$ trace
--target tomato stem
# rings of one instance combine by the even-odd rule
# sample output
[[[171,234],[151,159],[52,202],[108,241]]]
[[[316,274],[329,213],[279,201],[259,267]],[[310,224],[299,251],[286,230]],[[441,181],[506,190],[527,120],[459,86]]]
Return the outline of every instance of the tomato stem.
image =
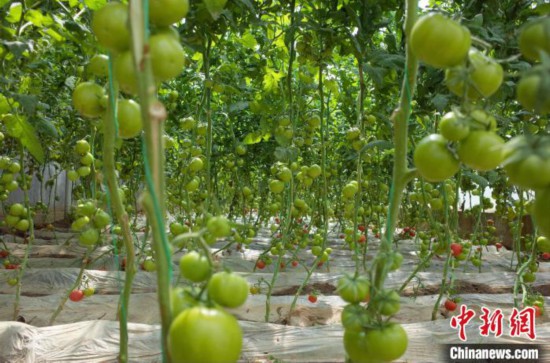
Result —
[[[414,95],[418,66],[418,61],[406,42],[406,59],[405,70],[398,107],[392,114],[391,119],[394,126],[394,161],[392,179],[392,185],[390,189],[390,202],[388,210],[386,229],[381,241],[380,249],[375,259],[373,275],[372,296],[381,291],[386,277],[393,262],[387,255],[392,249],[393,234],[397,225],[399,210],[404,189],[407,183],[411,181],[416,174],[413,170],[408,168],[407,161],[408,122],[411,111],[411,102]],[[417,18],[418,0],[406,0],[405,37],[407,40]]]

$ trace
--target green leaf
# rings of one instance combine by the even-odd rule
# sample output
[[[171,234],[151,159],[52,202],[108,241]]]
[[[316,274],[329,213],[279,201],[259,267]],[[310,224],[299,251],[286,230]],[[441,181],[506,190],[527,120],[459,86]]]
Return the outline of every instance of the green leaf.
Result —
[[[31,95],[16,94],[12,97],[19,102],[26,114],[30,115],[35,113],[38,102],[38,98],[36,96],[32,95]]]
[[[22,4],[20,3],[14,3],[10,8],[8,16],[6,16],[6,20],[11,23],[17,23],[20,21],[22,14]]]
[[[64,40],[65,38],[60,34],[54,30],[50,28],[49,27],[46,31],[46,35],[47,34],[53,38],[55,40],[59,42]]]
[[[248,108],[249,106],[249,102],[245,101],[241,101],[239,102],[233,103],[230,105],[229,106],[229,112],[239,112]]]
[[[38,117],[31,119],[33,120],[33,124],[35,124],[38,131],[43,133],[44,134],[49,136],[55,138],[59,137],[59,133],[50,119],[46,117],[42,116],[43,117]]]
[[[298,153],[297,149],[293,147],[277,147],[274,153],[275,157],[278,161],[285,162],[289,162],[293,161],[297,159]]]
[[[53,19],[48,15],[45,16],[38,10],[31,9],[26,12],[25,16],[25,20],[30,22],[34,25],[38,27],[49,26],[53,24]]]
[[[239,40],[239,44],[240,43],[246,48],[253,50],[257,47],[257,42],[255,38],[252,34],[247,31],[242,36]]]
[[[101,8],[105,5],[107,1],[105,0],[84,0],[85,5],[92,10],[97,10]]]
[[[447,95],[438,94],[432,98],[431,102],[436,109],[441,112],[445,110],[448,104],[449,98]]]
[[[392,149],[393,147],[393,143],[387,140],[376,140],[366,144],[361,150],[362,152],[369,149],[376,147],[380,150],[385,150]]]
[[[278,83],[280,79],[284,77],[283,73],[278,72],[273,69],[266,67],[265,72],[266,70],[266,72],[263,78],[263,89],[268,92],[273,92],[277,90]]]
[[[217,20],[223,11],[224,8],[227,2],[227,0],[203,0],[204,4],[205,4],[207,9],[214,20]]]
[[[463,173],[464,176],[469,178],[475,183],[479,185],[480,187],[485,188],[489,186],[489,181],[483,177],[468,170],[464,170]]]
[[[244,144],[247,145],[255,144],[261,142],[263,137],[261,133],[257,131],[249,133],[245,136],[245,137],[243,141]]]
[[[11,109],[11,108],[6,97],[2,94],[0,94],[0,115],[3,114],[8,113]]]
[[[44,161],[44,152],[40,141],[33,126],[27,122],[23,116],[10,115],[4,118],[4,121],[8,135],[9,135],[20,140],[22,144],[38,162],[43,163]]]
[[[14,56],[17,60],[18,59],[22,56],[25,51],[32,51],[33,49],[32,44],[27,42],[13,41],[0,41],[0,43],[4,44]]]

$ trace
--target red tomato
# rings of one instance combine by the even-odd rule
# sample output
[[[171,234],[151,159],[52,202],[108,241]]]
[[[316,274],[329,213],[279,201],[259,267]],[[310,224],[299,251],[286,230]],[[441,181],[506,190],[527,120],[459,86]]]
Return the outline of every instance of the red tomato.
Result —
[[[457,243],[452,243],[450,247],[452,252],[452,255],[455,257],[459,256],[461,253],[463,248],[461,244]]]
[[[314,303],[316,303],[318,298],[317,297],[316,295],[311,295],[311,293],[308,297],[309,302]]]
[[[362,243],[361,244],[366,242],[366,237],[365,235],[361,235],[358,241],[358,243]]]
[[[256,268],[260,269],[261,270],[265,268],[266,266],[266,265],[265,261],[261,260],[258,260],[256,263]]]
[[[297,262],[299,261],[293,260],[291,263],[292,267],[297,267],[299,263]]]
[[[78,302],[82,300],[84,298],[84,294],[82,290],[74,290],[70,293],[69,298],[70,300],[74,302]]]
[[[457,304],[453,300],[447,299],[444,304],[446,310],[451,311],[455,311],[457,307]]]

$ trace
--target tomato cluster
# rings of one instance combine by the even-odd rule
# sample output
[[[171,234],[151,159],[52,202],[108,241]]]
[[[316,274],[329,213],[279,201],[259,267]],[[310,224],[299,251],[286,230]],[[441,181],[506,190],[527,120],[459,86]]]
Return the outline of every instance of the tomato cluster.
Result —
[[[207,295],[202,294],[201,289],[196,289],[192,286],[185,288],[173,288],[171,294],[172,311],[174,318],[171,324],[168,337],[169,352],[172,359],[178,362],[194,362],[198,361],[219,362],[235,362],[239,359],[242,345],[242,331],[234,316],[225,311],[224,308],[234,308],[242,305],[246,301],[249,291],[252,292],[247,281],[239,275],[227,271],[223,271],[212,274],[212,266],[207,256],[195,251],[190,251],[180,259],[180,275],[194,284],[201,284]]]
[[[347,355],[353,362],[374,361],[391,361],[400,357],[406,350],[408,343],[408,337],[401,325],[391,322],[379,323],[378,316],[385,316],[390,317],[396,314],[400,308],[400,296],[396,290],[383,290],[378,292],[371,301],[371,282],[363,277],[346,275],[339,279],[337,286],[337,291],[342,299],[349,303],[343,310],[341,316],[342,324],[345,330],[344,335],[344,345]],[[395,252],[392,256],[392,270],[399,269],[403,256]],[[367,306],[361,305],[365,303],[369,304]]]
[[[16,190],[21,186],[22,189],[28,189],[29,185],[23,185],[20,178],[15,175],[21,172],[21,165],[17,162],[5,156],[0,156],[0,170],[2,173],[0,176],[0,201],[4,201],[7,200],[10,193]],[[15,116],[12,115],[4,116],[3,122],[7,122],[7,120]]]
[[[6,225],[19,231],[24,232],[28,231],[30,226],[29,215],[28,209],[23,206],[23,205],[19,203],[15,203],[10,206],[8,213],[5,217],[5,221]]]
[[[76,289],[71,291],[69,295],[69,299],[74,302],[78,302],[82,300],[86,297],[89,297],[95,294],[95,289],[92,287],[87,287],[84,289]]]
[[[91,248],[100,242],[100,236],[101,230],[105,229],[111,222],[111,216],[101,208],[97,206],[97,200],[80,200],[74,212],[75,219],[71,225],[71,229],[74,231],[80,232],[79,241],[81,245]]]

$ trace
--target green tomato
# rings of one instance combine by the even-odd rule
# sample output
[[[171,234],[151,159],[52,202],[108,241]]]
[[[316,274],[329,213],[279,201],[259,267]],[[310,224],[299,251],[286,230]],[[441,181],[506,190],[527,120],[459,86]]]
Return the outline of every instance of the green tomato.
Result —
[[[320,166],[316,164],[313,165],[309,167],[307,172],[308,176],[314,179],[320,176],[322,172],[322,170]]]
[[[114,61],[114,65],[113,65],[115,77],[122,91],[130,95],[137,95],[138,91],[138,83],[136,75],[137,73],[133,61],[132,53],[128,50],[117,55]]]
[[[165,33],[158,33],[150,37],[150,50],[152,67],[155,78],[159,81],[167,81],[179,75],[183,70],[185,63],[185,53],[179,41],[169,34]]]
[[[234,308],[243,305],[248,296],[249,289],[249,285],[247,281],[239,275],[229,272],[222,271],[224,272],[219,272],[213,275],[209,281],[207,287],[210,298],[217,303],[225,307]]]
[[[203,160],[199,157],[194,157],[191,161],[188,167],[191,172],[197,172],[203,169],[204,165],[204,164]]]
[[[81,245],[90,247],[93,246],[98,243],[100,236],[99,237],[99,232],[98,230],[94,228],[90,228],[81,233],[79,237],[79,241]]]
[[[467,137],[459,143],[457,151],[460,160],[465,164],[473,169],[480,171],[485,171],[493,169],[500,165],[504,157],[503,150],[504,140],[498,135],[491,131],[486,131],[476,130],[469,133]]]
[[[365,309],[361,305],[357,304],[349,304],[344,307],[341,314],[341,321],[343,326],[346,331],[354,331],[359,332],[364,329],[364,327],[368,325],[368,316]]]
[[[93,223],[96,228],[101,229],[102,229],[108,226],[111,221],[110,215],[106,212],[102,210],[98,210],[94,216],[93,219]]]
[[[495,93],[499,88],[503,81],[504,73],[502,66],[491,58],[487,57],[477,50],[472,48],[469,53],[469,67],[461,66],[447,69],[445,76],[445,83],[451,92],[460,97],[467,96],[468,99],[475,100],[481,97],[489,97]]]
[[[344,346],[347,354],[353,363],[371,363],[390,362],[399,358],[405,353],[408,345],[408,338],[406,332],[400,324],[390,323],[380,328],[376,328],[364,329],[360,331],[350,330],[345,330],[344,335]]]
[[[76,86],[72,95],[73,107],[83,116],[89,118],[94,118],[100,116],[104,110],[100,102],[104,95],[104,89],[99,85],[92,82],[83,82]]]
[[[409,40],[409,45],[413,53],[423,62],[434,67],[443,68],[455,66],[464,61],[470,48],[471,38],[469,30],[457,22],[437,13],[432,13],[420,17],[413,26]]]
[[[537,245],[537,250],[542,253],[550,253],[550,239],[547,237],[543,236],[539,236],[536,241]]]
[[[115,52],[124,51],[130,47],[130,32],[128,26],[128,5],[116,2],[110,2],[94,13],[92,21],[92,31],[97,38],[100,45]]]
[[[90,145],[86,140],[82,139],[80,141],[79,139],[75,145],[75,152],[80,155],[84,155],[88,153],[91,149]]]
[[[170,326],[168,338],[168,347],[171,358],[174,362],[202,362],[233,363],[237,362],[240,356],[242,345],[242,331],[236,319],[231,315],[220,309],[197,306],[186,309],[173,320]]]
[[[269,183],[269,188],[272,193],[277,194],[282,193],[284,189],[284,184],[282,181],[274,179],[271,179]]]
[[[23,216],[24,212],[25,212],[25,208],[22,204],[18,203],[15,203],[11,205],[9,209],[9,214],[13,216],[19,216],[19,217]]]
[[[541,17],[527,23],[521,30],[518,41],[520,50],[524,57],[532,61],[536,61],[540,60],[541,53],[544,52],[550,55],[550,20],[546,17]]]
[[[86,166],[90,166],[93,164],[94,160],[94,158],[92,154],[90,153],[86,153],[85,155],[81,157],[80,162],[82,165]]]
[[[429,182],[437,182],[442,181],[451,177],[459,170],[459,162],[447,147],[447,140],[442,136],[438,134],[432,134],[422,139],[416,146],[414,153],[414,163],[420,175]]]
[[[108,62],[109,60],[107,55],[101,54],[95,54],[90,60],[87,66],[87,72],[92,75],[98,77],[104,77],[104,78],[108,77]]]
[[[444,138],[450,141],[459,141],[463,139],[468,135],[470,131],[469,126],[465,120],[460,117],[454,112],[449,112],[442,117],[439,123],[439,131]]]
[[[360,277],[356,278],[347,275],[339,279],[337,286],[337,290],[341,298],[345,301],[351,303],[359,303],[364,301],[368,298],[370,289],[370,285],[369,281],[365,278]]]
[[[211,267],[207,257],[202,255],[196,251],[192,251],[181,257],[179,264],[180,272],[183,277],[194,282],[201,282],[207,279],[211,272]]]
[[[376,303],[380,305],[380,313],[385,316],[391,316],[395,314],[399,311],[400,307],[400,297],[397,291],[393,290],[386,290],[381,292],[377,299]]]
[[[544,77],[548,77],[548,75],[544,75],[540,72],[531,72],[523,75],[517,85],[517,99],[522,106],[528,110],[536,112],[542,115],[545,114],[550,113],[550,97],[548,93],[548,87]]]
[[[150,0],[149,5],[149,18],[151,23],[157,26],[168,26],[182,20],[187,14],[189,10],[189,0]]]
[[[122,139],[126,139],[133,138],[141,134],[143,128],[141,116],[141,112],[140,105],[136,102],[132,100],[123,99],[118,101],[118,108],[117,112],[118,118],[118,134]]]
[[[80,231],[84,229],[88,224],[90,222],[90,218],[86,216],[84,216],[75,220],[71,225],[71,229],[74,231]]]
[[[207,223],[207,229],[210,234],[216,238],[226,237],[231,234],[231,227],[229,221],[226,217],[221,216],[217,216],[209,219]]]

